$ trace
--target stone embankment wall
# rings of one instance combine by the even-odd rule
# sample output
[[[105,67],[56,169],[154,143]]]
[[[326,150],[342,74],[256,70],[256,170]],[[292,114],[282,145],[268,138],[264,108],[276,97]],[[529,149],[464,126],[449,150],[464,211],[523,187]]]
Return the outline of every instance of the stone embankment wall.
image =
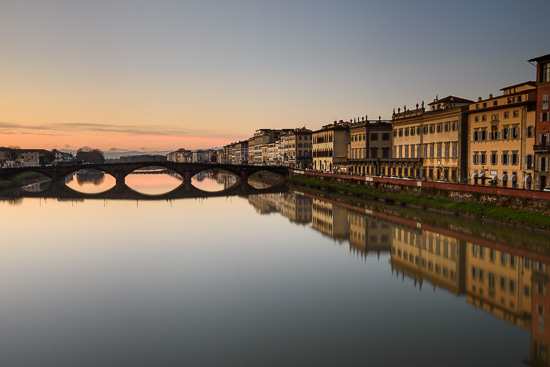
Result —
[[[293,170],[291,176],[310,178],[340,184],[377,190],[384,192],[391,192],[411,194],[462,202],[469,202],[514,209],[520,211],[536,214],[550,216],[550,192],[496,187],[432,182],[386,178],[382,177],[372,177],[345,175]]]

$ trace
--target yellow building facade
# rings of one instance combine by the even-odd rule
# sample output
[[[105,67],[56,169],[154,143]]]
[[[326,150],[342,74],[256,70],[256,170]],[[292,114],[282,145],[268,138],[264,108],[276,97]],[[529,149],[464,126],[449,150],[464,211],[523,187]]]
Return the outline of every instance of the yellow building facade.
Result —
[[[467,279],[466,283],[467,301],[480,308],[498,317],[523,328],[531,328],[532,283],[531,277],[532,271],[532,261],[518,256],[512,253],[467,242],[466,247]]]
[[[424,281],[430,282],[434,288],[439,287],[447,290],[455,294],[463,294],[465,287],[465,280],[464,273],[465,261],[464,250],[457,239],[434,232],[417,228],[394,225],[393,230],[391,250],[391,260],[392,270],[400,271],[414,279],[421,286]]]
[[[323,126],[324,127],[312,133],[312,149],[313,169],[320,171],[335,171],[339,170],[347,164],[347,152],[350,139],[349,124],[342,122]]]
[[[468,106],[474,101],[452,96],[441,99],[437,99],[429,104],[429,111],[425,110],[424,106],[411,110],[404,108],[403,112],[394,113],[392,121],[393,131],[393,157],[396,163],[392,169],[392,175],[404,176],[431,181],[444,180],[454,182],[464,182],[467,176],[467,159],[466,155],[467,119]],[[420,164],[415,163],[417,158],[421,159]],[[400,164],[399,159],[404,159]]]
[[[495,97],[491,94],[488,99],[480,99],[469,106],[468,127],[468,169],[469,182],[473,184],[520,188],[531,188],[533,178],[535,162],[533,148],[535,141],[535,123],[536,113],[535,109],[536,97],[536,86],[533,81],[503,88],[503,95]]]

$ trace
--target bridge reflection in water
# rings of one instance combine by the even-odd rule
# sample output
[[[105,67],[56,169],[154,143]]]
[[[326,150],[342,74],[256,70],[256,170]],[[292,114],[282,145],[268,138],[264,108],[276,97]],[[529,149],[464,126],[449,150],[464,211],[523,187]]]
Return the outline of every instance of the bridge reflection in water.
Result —
[[[118,184],[106,191],[98,193],[85,193],[73,190],[63,182],[58,181],[52,183],[49,187],[41,191],[36,190],[32,191],[20,190],[15,194],[4,199],[27,198],[56,198],[62,200],[98,199],[107,200],[171,200],[189,198],[199,198],[218,197],[255,195],[265,193],[283,193],[288,191],[288,187],[285,183],[269,187],[260,184],[253,186],[246,182],[239,182],[220,191],[204,191],[195,187],[189,182],[184,182],[180,185],[170,192],[152,195],[143,193],[136,191],[124,183]]]

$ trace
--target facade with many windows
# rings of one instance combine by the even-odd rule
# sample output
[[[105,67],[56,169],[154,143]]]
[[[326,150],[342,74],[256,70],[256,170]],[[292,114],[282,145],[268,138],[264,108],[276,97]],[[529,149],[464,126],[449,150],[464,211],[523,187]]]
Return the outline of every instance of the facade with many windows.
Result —
[[[304,169],[310,167],[312,163],[312,152],[313,148],[312,143],[312,131],[304,128],[299,128],[291,131],[281,137],[281,140],[284,141],[284,159],[283,164],[292,168]]]
[[[349,168],[351,172],[359,174],[382,175],[381,168],[391,156],[392,144],[392,125],[387,121],[377,120],[373,121],[363,120],[363,121],[355,123],[350,126],[350,144],[348,150],[348,156]]]
[[[535,62],[537,66],[537,84],[536,119],[536,141],[533,148],[535,152],[535,188],[542,190],[547,186],[550,186],[550,131],[550,54],[529,60],[529,62]]]
[[[437,99],[432,102],[428,112],[423,106],[414,110],[405,110],[393,115],[392,123],[393,127],[393,157],[398,167],[392,167],[392,175],[404,176],[431,181],[442,180],[457,182],[464,182],[467,175],[466,137],[467,133],[467,113],[469,104],[474,101],[452,96],[441,99]],[[394,158],[402,159],[401,163]]]
[[[334,124],[326,125],[321,129],[312,133],[313,169],[321,171],[338,171],[347,165],[347,151],[350,140],[349,123],[341,121],[338,123],[334,122]]]
[[[536,89],[534,81],[503,88],[503,95],[495,97],[489,94],[489,98],[484,100],[480,97],[477,102],[471,104],[469,108],[468,129],[468,162],[470,183],[482,185],[497,185],[502,187],[523,188],[529,186],[532,180],[534,164],[533,146],[535,137],[535,113]]]

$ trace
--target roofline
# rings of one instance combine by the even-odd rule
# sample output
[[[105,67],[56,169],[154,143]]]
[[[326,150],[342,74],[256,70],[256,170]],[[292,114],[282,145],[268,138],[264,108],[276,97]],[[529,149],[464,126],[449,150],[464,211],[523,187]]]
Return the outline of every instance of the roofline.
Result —
[[[529,85],[537,87],[536,86],[536,82],[534,81],[528,81],[521,83],[505,87],[500,89],[500,91],[502,91],[506,89],[512,88],[524,85]]]
[[[526,61],[531,62],[538,62],[539,60],[546,59],[550,59],[550,54],[545,54],[547,55],[540,56]]]

